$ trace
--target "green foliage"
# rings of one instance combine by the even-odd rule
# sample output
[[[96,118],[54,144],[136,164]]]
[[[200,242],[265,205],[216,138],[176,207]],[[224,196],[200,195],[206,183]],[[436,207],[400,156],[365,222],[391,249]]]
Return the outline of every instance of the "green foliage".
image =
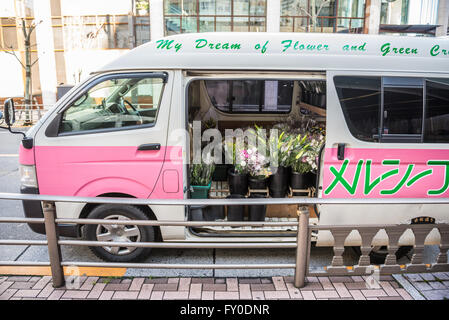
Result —
[[[211,182],[213,173],[215,169],[215,165],[213,164],[199,163],[201,164],[191,164],[190,167],[190,181],[191,185],[200,186],[207,186]]]

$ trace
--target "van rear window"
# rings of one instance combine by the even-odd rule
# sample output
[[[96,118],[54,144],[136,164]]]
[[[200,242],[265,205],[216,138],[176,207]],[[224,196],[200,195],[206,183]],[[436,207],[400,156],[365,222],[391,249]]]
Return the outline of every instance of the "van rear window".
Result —
[[[210,99],[215,108],[221,111],[229,113],[288,113],[291,111],[294,81],[290,80],[205,80],[205,85]]]

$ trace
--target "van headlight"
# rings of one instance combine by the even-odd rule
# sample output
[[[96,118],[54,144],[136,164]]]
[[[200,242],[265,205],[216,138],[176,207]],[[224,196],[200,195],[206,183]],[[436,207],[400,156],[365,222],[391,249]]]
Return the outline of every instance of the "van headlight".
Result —
[[[34,165],[20,165],[20,169],[21,185],[27,187],[38,187],[36,174],[36,170]]]

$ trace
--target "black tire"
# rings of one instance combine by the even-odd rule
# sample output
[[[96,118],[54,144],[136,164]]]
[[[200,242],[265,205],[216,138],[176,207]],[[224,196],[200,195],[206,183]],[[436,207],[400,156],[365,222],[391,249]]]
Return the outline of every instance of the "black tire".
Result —
[[[371,264],[384,264],[387,254],[388,254],[386,246],[382,246],[382,247],[374,249],[370,252],[370,260]],[[412,246],[403,246],[399,247],[395,254],[397,259],[399,259],[407,255],[413,248]],[[361,255],[361,251],[360,247],[352,247],[355,253],[359,256]]]
[[[84,236],[86,240],[93,241],[125,241],[114,239],[103,239],[110,237],[122,237],[134,242],[153,242],[155,239],[155,229],[151,226],[133,226],[131,222],[130,225],[122,226],[108,226],[111,230],[106,229],[104,225],[86,225],[84,231]],[[90,249],[96,256],[103,260],[113,262],[134,262],[143,260],[150,254],[151,248],[119,247],[103,247],[91,246]],[[91,211],[87,218],[92,219],[113,219],[148,220],[149,218],[143,211],[136,207],[129,205],[102,204],[96,207]],[[136,233],[136,235],[126,235],[125,232]],[[103,236],[103,238],[98,238]]]

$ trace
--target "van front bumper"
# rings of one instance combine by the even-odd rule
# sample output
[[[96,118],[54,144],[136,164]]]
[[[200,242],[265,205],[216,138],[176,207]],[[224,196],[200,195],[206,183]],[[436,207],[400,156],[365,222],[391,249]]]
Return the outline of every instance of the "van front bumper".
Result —
[[[25,218],[44,218],[43,211],[41,201],[29,200],[23,200],[22,202]],[[77,238],[80,237],[80,229],[78,225],[64,225],[58,224],[58,231],[60,236]],[[45,234],[45,225],[38,223],[28,223],[28,225],[32,231],[41,234]],[[32,187],[24,187],[22,186],[20,190],[22,194],[39,194],[39,189]]]

